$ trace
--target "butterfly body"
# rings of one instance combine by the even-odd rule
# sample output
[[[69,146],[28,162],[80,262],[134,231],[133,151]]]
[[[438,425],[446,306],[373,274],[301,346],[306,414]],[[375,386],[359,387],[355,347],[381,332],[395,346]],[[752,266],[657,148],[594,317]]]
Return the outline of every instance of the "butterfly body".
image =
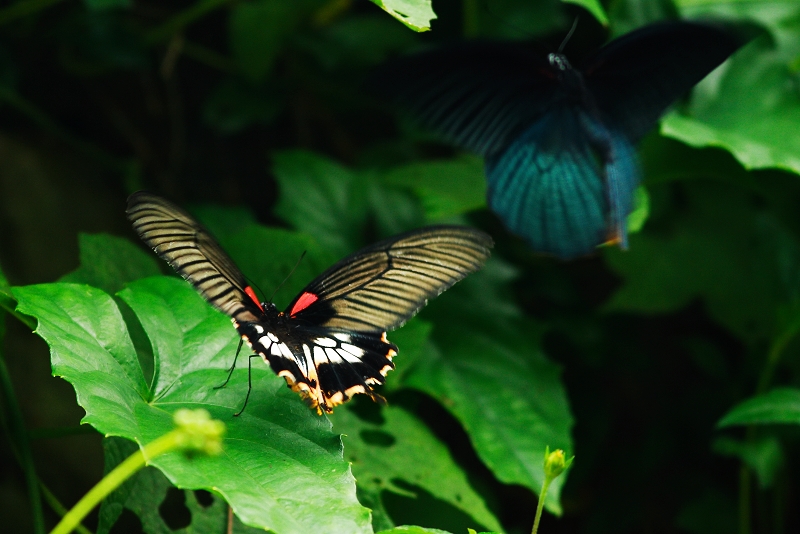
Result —
[[[534,249],[567,259],[591,253],[597,245],[607,242],[627,245],[626,216],[632,211],[634,191],[641,179],[634,145],[653,127],[663,111],[741,46],[745,41],[714,25],[673,21],[644,27],[614,40],[576,67],[561,53],[542,54],[523,43],[474,42],[413,55],[388,64],[373,77],[373,87],[411,112],[422,124],[442,134],[446,140],[484,156],[488,186],[488,205],[511,231],[525,238]]]
[[[422,228],[375,243],[341,260],[317,277],[281,312],[272,302],[261,302],[233,262],[202,226],[182,209],[160,197],[142,191],[129,197],[127,213],[139,235],[213,306],[230,316],[236,330],[253,351],[318,413],[327,412],[356,394],[363,393],[378,401],[382,399],[372,388],[384,383],[384,377],[394,366],[392,360],[399,349],[386,338],[386,332],[399,327],[419,310],[425,303],[483,265],[493,244],[489,236],[474,229],[452,226]]]

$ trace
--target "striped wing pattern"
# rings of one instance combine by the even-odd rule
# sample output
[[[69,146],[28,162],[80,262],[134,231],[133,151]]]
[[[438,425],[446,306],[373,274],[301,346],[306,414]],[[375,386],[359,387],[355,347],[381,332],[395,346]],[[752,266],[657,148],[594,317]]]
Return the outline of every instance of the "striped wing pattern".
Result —
[[[380,333],[399,327],[425,305],[428,299],[435,297],[469,274],[480,269],[489,256],[493,241],[487,234],[473,229],[457,226],[436,226],[414,231],[385,240],[365,248],[337,263],[309,284],[301,294],[288,308],[288,313],[300,321],[339,331]],[[296,305],[308,293],[318,298],[307,307],[292,313]]]
[[[155,195],[141,191],[129,197],[127,214],[139,236],[216,308],[232,317],[234,325],[244,341],[318,413],[328,412],[358,393],[366,394],[377,401],[383,400],[372,388],[384,383],[386,374],[395,367],[392,361],[398,348],[386,339],[386,331],[399,327],[422,307],[428,299],[436,296],[469,274],[480,269],[489,256],[493,241],[487,234],[473,229],[455,226],[428,227],[397,236],[369,246],[340,261],[310,283],[284,312],[279,312],[272,303],[258,303],[243,275],[205,229],[182,209]]]
[[[128,198],[127,214],[135,230],[146,244],[150,247],[217,309],[240,321],[256,320],[250,298],[244,293],[247,284],[243,275],[204,227],[183,209],[160,197],[141,190]]]

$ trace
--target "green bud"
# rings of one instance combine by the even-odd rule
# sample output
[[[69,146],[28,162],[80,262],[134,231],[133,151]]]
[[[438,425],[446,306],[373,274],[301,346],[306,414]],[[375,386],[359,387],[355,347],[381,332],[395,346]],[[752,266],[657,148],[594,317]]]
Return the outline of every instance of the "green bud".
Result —
[[[210,455],[216,455],[222,451],[222,437],[226,430],[224,423],[218,420],[211,419],[209,412],[204,409],[191,410],[187,409],[180,409],[174,413],[174,421],[176,425],[176,439],[178,446],[186,452],[198,451]]]
[[[555,479],[566,469],[570,466],[574,458],[574,456],[568,459],[565,458],[564,451],[560,449],[550,452],[548,447],[546,447],[544,465],[544,470],[546,479],[551,480]]]

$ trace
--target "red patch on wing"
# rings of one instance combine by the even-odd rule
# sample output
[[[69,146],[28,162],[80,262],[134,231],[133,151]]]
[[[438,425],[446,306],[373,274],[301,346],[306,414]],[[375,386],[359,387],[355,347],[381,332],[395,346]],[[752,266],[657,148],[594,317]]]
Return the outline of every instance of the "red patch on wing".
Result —
[[[262,312],[264,312],[263,308],[260,303],[257,296],[254,291],[250,286],[247,286],[244,290],[245,294],[253,301]]]
[[[293,316],[306,308],[318,300],[318,296],[312,293],[304,292],[296,302],[292,308],[289,313],[290,316]]]

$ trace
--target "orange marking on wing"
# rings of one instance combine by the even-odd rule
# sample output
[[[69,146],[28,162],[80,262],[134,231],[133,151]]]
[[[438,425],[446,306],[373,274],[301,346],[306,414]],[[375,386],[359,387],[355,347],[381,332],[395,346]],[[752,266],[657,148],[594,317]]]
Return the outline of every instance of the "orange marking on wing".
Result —
[[[297,301],[292,308],[289,313],[290,316],[293,316],[306,308],[318,300],[318,296],[312,293],[304,292]]]
[[[259,301],[257,296],[254,291],[250,286],[247,286],[244,290],[245,294],[253,301],[262,312],[264,312],[264,310]]]

